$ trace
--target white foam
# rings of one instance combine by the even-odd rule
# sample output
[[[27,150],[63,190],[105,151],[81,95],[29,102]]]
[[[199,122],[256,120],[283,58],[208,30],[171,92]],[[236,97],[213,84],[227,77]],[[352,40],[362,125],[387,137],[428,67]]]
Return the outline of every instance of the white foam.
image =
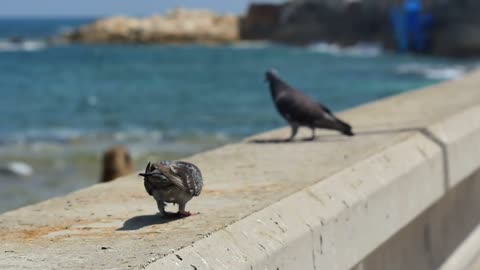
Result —
[[[87,98],[87,104],[92,107],[94,107],[98,104],[98,100],[97,96],[93,95],[89,95]]]
[[[27,176],[31,176],[33,173],[33,168],[28,164],[24,162],[17,161],[13,161],[1,166],[0,167],[0,173],[8,174],[13,175],[26,177]]]
[[[56,33],[60,35],[69,33],[75,30],[75,27],[68,25],[63,25],[57,28]]]
[[[231,45],[231,48],[239,50],[256,49],[261,49],[266,48],[271,46],[273,45],[269,42],[263,41],[241,41],[243,42],[238,42]]]
[[[409,63],[400,65],[395,69],[398,74],[412,75],[416,75],[421,76],[427,79],[440,80],[448,80],[461,78],[469,70],[466,66],[456,65],[447,65],[449,66],[441,65],[431,65],[416,63]]]
[[[308,48],[310,51],[334,55],[341,55],[359,57],[375,57],[381,55],[383,51],[382,47],[378,44],[374,43],[359,43],[353,46],[343,47],[337,44],[333,43],[320,42],[310,46]]]
[[[27,40],[16,42],[11,41],[7,40],[0,40],[0,52],[5,52],[24,51],[29,52],[38,51],[43,49],[47,47],[47,46],[46,42],[38,40]]]

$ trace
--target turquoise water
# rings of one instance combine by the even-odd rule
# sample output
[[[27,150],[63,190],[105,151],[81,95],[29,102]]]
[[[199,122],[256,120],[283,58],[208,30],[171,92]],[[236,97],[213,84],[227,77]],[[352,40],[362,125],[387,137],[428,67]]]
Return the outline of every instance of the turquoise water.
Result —
[[[0,167],[13,161],[25,162],[33,167],[34,175],[26,177],[0,175],[0,212],[74,190],[96,182],[99,174],[98,163],[103,150],[112,144],[123,144],[130,148],[139,168],[149,159],[177,158],[237,140],[245,136],[285,125],[273,108],[263,76],[265,70],[273,67],[290,83],[335,110],[339,110],[445,80],[458,78],[477,65],[474,61],[405,56],[385,53],[375,46],[365,45],[340,50],[336,45],[320,44],[305,48],[296,48],[263,43],[244,43],[228,46],[88,45],[48,45],[39,38],[67,30],[88,20],[12,20],[0,19]],[[6,39],[13,36],[25,37],[25,42],[13,43]]]

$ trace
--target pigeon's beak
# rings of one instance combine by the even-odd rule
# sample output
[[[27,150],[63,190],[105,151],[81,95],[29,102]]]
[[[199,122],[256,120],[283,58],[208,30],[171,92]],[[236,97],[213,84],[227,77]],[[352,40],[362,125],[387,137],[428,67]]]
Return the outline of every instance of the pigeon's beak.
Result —
[[[139,173],[139,176],[146,177],[164,177],[163,173],[157,170],[154,170],[154,171],[142,173]]]
[[[278,79],[278,72],[274,69],[270,69],[265,72],[265,80],[267,81],[271,81],[276,79],[277,77]]]

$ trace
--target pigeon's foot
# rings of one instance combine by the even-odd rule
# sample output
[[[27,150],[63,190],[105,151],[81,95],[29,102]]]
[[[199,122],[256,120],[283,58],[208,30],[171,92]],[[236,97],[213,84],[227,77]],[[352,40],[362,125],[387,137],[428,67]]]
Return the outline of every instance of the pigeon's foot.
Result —
[[[193,214],[188,211],[179,211],[177,214],[178,216],[183,217],[187,217],[192,215]]]
[[[197,215],[201,213],[198,212],[194,213],[188,212],[190,211],[186,211],[180,212],[180,211],[176,213],[176,215],[183,218],[183,217],[187,217]]]
[[[161,213],[163,212],[158,212],[157,215],[158,215],[165,218],[177,218],[179,217],[178,213],[168,212],[164,211],[166,212]]]
[[[311,128],[312,133],[311,137],[306,140],[310,141],[314,141],[316,137],[315,130],[315,128]]]

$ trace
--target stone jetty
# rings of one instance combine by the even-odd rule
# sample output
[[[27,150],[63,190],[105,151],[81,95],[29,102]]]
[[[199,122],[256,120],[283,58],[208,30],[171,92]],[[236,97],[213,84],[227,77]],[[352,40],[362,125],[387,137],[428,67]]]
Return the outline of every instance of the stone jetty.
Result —
[[[165,16],[155,15],[143,18],[137,18],[121,16],[110,17],[98,20],[90,24],[82,26],[64,35],[63,38],[67,41],[71,42],[92,43],[204,43],[210,43],[217,44],[233,42],[239,40],[239,18],[234,15],[219,15],[213,12],[206,10],[196,10],[176,9],[167,13]]]

